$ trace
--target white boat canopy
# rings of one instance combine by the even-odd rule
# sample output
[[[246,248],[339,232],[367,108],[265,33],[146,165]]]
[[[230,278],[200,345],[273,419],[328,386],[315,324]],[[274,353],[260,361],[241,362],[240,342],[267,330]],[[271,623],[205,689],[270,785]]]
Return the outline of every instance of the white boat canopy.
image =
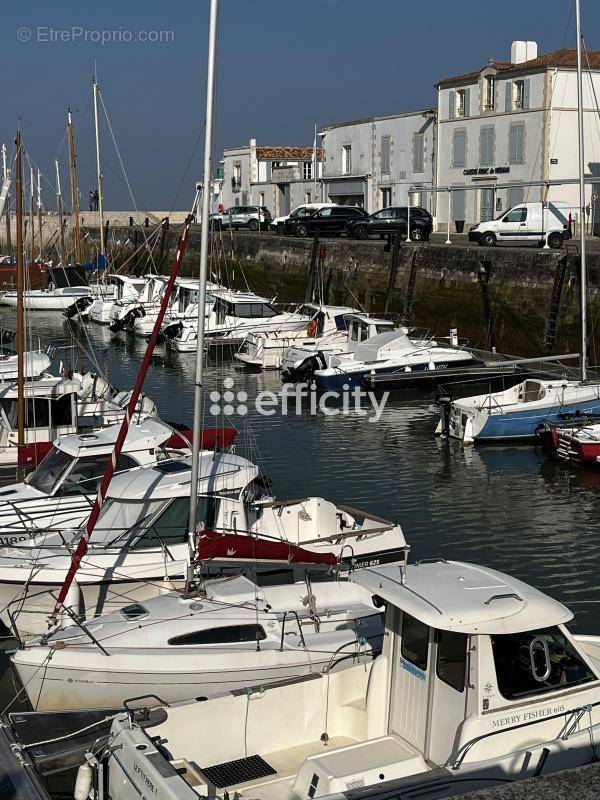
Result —
[[[572,619],[573,613],[562,604],[530,586],[501,572],[462,562],[437,561],[412,565],[406,567],[390,566],[358,570],[349,578],[432,628],[469,634],[511,634],[545,628],[565,623]]]

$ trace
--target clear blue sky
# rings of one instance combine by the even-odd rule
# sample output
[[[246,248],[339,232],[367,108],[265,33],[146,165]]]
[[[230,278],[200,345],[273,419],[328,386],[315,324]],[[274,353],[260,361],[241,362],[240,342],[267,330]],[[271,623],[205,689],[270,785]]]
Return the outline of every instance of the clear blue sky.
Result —
[[[433,84],[439,78],[482,67],[490,56],[508,60],[512,39],[536,39],[542,52],[575,45],[571,0],[469,0],[408,2],[396,0],[221,0],[216,126],[214,152],[217,161],[224,147],[246,143],[252,137],[265,144],[312,144],[314,125],[427,107],[435,102]],[[186,177],[184,173],[203,124],[208,13],[208,0],[105,0],[94,4],[80,0],[33,0],[17,4],[4,0],[0,33],[2,64],[0,71],[0,140],[12,144],[19,116],[27,151],[47,176],[53,176],[53,161],[58,153],[63,165],[63,183],[67,180],[67,152],[63,140],[67,106],[72,106],[78,133],[78,159],[82,197],[93,187],[95,174],[90,89],[95,59],[103,96],[139,207],[157,210],[188,207],[201,166],[201,142]],[[113,210],[132,207],[105,124],[103,136],[106,205]],[[114,31],[123,39],[142,31],[172,31],[173,42],[146,43],[115,41],[102,46],[92,40],[102,31]],[[600,19],[596,0],[582,0],[584,32],[588,49],[600,49]],[[69,34],[75,25],[75,41],[51,42],[49,28]],[[20,42],[16,31],[22,27],[31,30],[31,41]],[[53,202],[47,186],[44,191],[47,206]]]

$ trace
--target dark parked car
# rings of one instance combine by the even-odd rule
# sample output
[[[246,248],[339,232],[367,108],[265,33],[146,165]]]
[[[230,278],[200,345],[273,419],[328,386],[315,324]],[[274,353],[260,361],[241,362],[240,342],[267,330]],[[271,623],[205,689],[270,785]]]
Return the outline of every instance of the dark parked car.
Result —
[[[260,229],[268,229],[272,218],[270,211],[264,206],[234,206],[221,213],[211,214],[209,224],[212,229],[232,228],[233,229],[246,227],[253,231]]]
[[[327,234],[338,235],[344,232],[346,225],[350,220],[367,218],[366,212],[361,208],[350,206],[330,206],[315,211],[308,216],[298,218],[290,217],[284,222],[284,234],[303,238],[313,234],[318,230],[320,234]]]
[[[408,222],[408,207],[387,207],[363,219],[353,219],[348,221],[346,225],[346,232],[348,236],[359,239],[365,239],[374,234],[384,235],[394,233],[406,235]],[[428,211],[420,207],[410,207],[410,238],[414,241],[427,240],[431,234],[433,223],[432,218]]]

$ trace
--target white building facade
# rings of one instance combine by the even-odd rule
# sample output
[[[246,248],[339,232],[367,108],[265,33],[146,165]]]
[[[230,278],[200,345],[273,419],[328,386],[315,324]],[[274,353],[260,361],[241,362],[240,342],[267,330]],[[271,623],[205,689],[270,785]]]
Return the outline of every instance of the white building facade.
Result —
[[[420,205],[432,211],[432,181],[434,172],[436,127],[434,109],[390,116],[374,117],[353,122],[324,126],[320,133],[324,153],[323,172],[323,200],[363,207],[370,213],[391,205],[404,206],[408,204],[410,192],[411,205]]]
[[[435,215],[438,229],[446,227],[449,218],[453,229],[491,219],[520,202],[559,200],[567,202],[575,220],[579,215],[576,59],[575,50],[564,50],[538,55],[536,42],[513,42],[510,61],[500,62],[491,59],[482,70],[442,80],[438,83],[437,127],[438,153],[436,175],[437,199]],[[588,205],[598,192],[600,181],[600,118],[595,96],[600,98],[600,51],[588,54],[590,69],[584,76],[584,117],[586,180]],[[588,216],[595,210],[590,206]]]
[[[318,147],[315,154],[313,147],[277,146],[260,146],[253,138],[247,146],[225,149],[223,157],[223,181],[222,202],[225,207],[255,205],[267,206],[274,217],[282,216],[304,203],[318,200],[322,170],[322,152]]]

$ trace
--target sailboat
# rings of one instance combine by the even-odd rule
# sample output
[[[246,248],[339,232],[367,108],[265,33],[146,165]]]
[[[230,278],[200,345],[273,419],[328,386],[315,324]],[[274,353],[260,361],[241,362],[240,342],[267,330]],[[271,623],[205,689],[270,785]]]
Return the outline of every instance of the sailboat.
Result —
[[[577,380],[557,379],[549,380],[529,378],[507,390],[474,396],[456,400],[442,407],[441,418],[435,433],[461,439],[465,444],[477,441],[496,441],[505,439],[530,440],[534,438],[538,429],[545,424],[559,423],[579,415],[591,416],[600,414],[600,383],[588,382],[587,345],[587,281],[585,219],[586,206],[585,193],[585,166],[583,112],[582,47],[581,35],[578,27],[577,36],[577,92],[579,200],[581,287],[581,378]]]

